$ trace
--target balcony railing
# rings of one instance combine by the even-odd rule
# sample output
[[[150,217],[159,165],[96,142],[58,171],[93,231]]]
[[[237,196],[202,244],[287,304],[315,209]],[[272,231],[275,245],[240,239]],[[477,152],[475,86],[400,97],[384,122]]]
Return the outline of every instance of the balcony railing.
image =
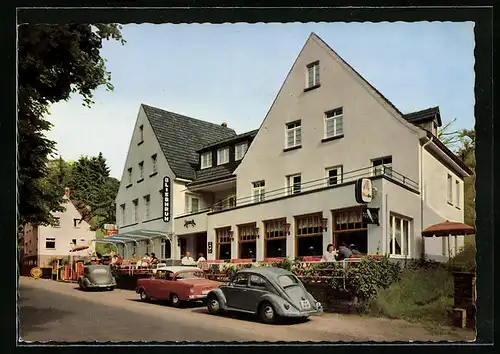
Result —
[[[326,177],[319,179],[303,182],[298,185],[283,187],[278,189],[267,191],[256,196],[248,196],[235,199],[233,204],[227,204],[225,200],[216,203],[205,209],[197,211],[198,213],[205,212],[211,212],[227,210],[246,205],[255,204],[263,201],[267,201],[290,195],[299,195],[306,191],[310,191],[334,185],[340,185],[356,181],[361,178],[380,176],[385,176],[390,179],[418,191],[419,187],[419,183],[411,179],[394,170],[390,165],[381,165],[374,167],[372,166],[343,173],[334,177]],[[333,178],[337,178],[337,183],[328,185],[328,181]],[[185,216],[191,214],[185,214],[177,217]]]

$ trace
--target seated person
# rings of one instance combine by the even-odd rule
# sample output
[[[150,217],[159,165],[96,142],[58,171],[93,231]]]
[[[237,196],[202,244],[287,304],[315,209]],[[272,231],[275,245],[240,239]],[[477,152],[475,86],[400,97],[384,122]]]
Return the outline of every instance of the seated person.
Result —
[[[185,256],[181,259],[181,265],[195,265],[196,263],[192,257],[190,256],[190,252],[188,251]]]
[[[118,253],[117,258],[117,260],[115,264],[118,266],[122,265],[123,261],[123,259]]]
[[[203,253],[199,253],[198,256],[197,263],[201,262],[206,261],[206,260]]]
[[[134,253],[130,259],[130,262],[133,264],[137,263],[139,259],[138,258],[136,254]]]
[[[327,251],[323,256],[321,260],[323,262],[332,262],[336,260],[336,252],[335,252],[333,244],[328,244],[327,249]]]
[[[351,257],[353,253],[352,252],[347,246],[345,242],[342,242],[339,248],[338,253],[337,260],[341,261],[342,260],[347,259]]]
[[[355,245],[356,244],[351,244],[349,248],[350,248],[353,255],[361,255],[361,253],[357,248]]]
[[[159,259],[156,257],[155,253],[152,253],[151,256],[151,264],[154,264],[159,263]]]

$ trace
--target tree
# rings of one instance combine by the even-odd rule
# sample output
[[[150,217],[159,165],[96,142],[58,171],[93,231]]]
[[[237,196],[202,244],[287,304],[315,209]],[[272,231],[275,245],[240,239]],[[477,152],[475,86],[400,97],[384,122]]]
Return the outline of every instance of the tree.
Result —
[[[55,143],[44,136],[51,127],[51,123],[44,118],[49,113],[48,105],[64,100],[68,100],[73,93],[79,93],[83,98],[83,104],[88,107],[94,103],[92,99],[94,90],[104,84],[107,90],[113,90],[110,73],[106,71],[105,59],[100,56],[103,40],[116,40],[124,43],[119,26],[115,24],[90,25],[82,24],[70,24],[66,25],[22,25],[18,27],[18,167],[19,210],[18,225],[22,226],[29,222],[37,224],[49,224],[54,222],[50,212],[64,210],[61,206],[62,196],[53,189],[46,190],[47,164],[55,149]]]
[[[476,180],[475,171],[476,167],[475,152],[475,146],[476,134],[474,129],[470,130],[462,129],[459,135],[460,145],[456,152],[458,157],[474,172],[472,176],[464,178],[464,222],[469,225],[475,227],[476,212],[475,211],[475,184]]]
[[[438,139],[451,149],[452,148],[454,147],[456,143],[460,142],[460,135],[461,131],[459,130],[451,130],[451,127],[453,124],[457,119],[458,118],[454,118],[454,119],[444,125],[438,132]]]

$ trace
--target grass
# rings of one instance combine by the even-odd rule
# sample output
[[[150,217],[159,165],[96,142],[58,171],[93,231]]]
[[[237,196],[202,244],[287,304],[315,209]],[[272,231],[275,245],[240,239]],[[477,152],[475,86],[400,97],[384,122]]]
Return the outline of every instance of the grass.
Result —
[[[401,279],[399,282],[392,284],[389,288],[380,290],[377,298],[370,303],[369,311],[372,315],[376,315],[407,320],[413,322],[420,322],[425,323],[432,327],[439,325],[450,325],[450,312],[453,306],[453,277],[448,270],[440,267],[426,269],[404,270],[401,275]]]

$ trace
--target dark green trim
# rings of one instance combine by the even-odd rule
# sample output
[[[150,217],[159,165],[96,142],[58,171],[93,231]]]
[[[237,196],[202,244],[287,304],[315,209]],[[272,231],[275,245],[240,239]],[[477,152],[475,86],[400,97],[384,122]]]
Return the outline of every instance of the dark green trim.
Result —
[[[139,146],[143,144],[144,143],[144,139],[143,141],[140,141],[137,145]]]
[[[307,92],[318,88],[322,85],[321,84],[318,84],[314,85],[310,87],[304,88],[304,90],[302,91]]]
[[[323,143],[328,142],[334,140],[340,139],[344,137],[344,134],[340,134],[342,135],[339,135],[331,137],[325,138],[320,141]]]
[[[142,221],[142,223],[147,223],[153,221],[159,220],[163,218],[162,216],[157,218],[146,220],[147,221]]]
[[[150,178],[155,176],[159,173],[157,172],[155,172],[149,175]]]
[[[123,228],[137,225],[140,223],[137,222],[135,223],[130,224],[122,226],[121,227]]]
[[[144,178],[140,178],[142,179],[137,180],[137,183],[140,183],[144,181]]]
[[[288,148],[283,149],[283,152],[286,152],[294,150],[299,149],[303,146],[301,145],[297,145],[299,146],[296,146]]]
[[[127,185],[126,188],[128,188],[132,186],[134,184],[131,183]]]

